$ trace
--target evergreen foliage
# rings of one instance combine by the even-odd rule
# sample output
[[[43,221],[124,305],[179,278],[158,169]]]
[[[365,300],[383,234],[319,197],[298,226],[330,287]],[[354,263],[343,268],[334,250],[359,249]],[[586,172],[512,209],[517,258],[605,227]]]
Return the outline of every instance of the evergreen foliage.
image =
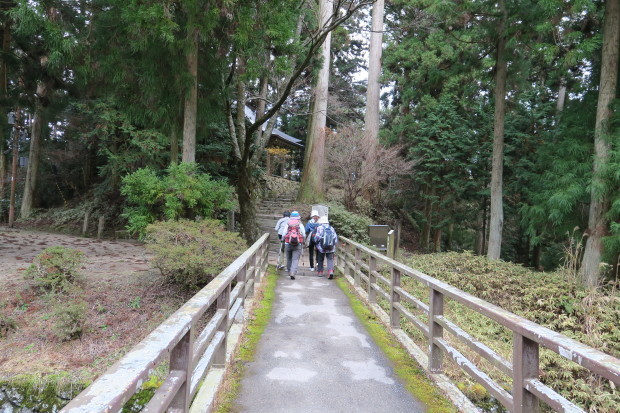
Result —
[[[190,290],[198,290],[207,284],[247,248],[247,244],[240,238],[239,234],[226,231],[219,221],[208,219],[197,221],[182,219],[177,221],[158,222],[150,225],[146,228],[146,235],[145,239],[147,246],[154,254],[153,264],[160,270],[168,282],[179,285]]]
[[[80,269],[85,255],[80,251],[60,246],[47,248],[35,257],[32,264],[28,268],[25,273],[26,277],[34,280],[35,284],[43,290],[52,293],[62,293],[71,290],[77,281],[81,278]]]

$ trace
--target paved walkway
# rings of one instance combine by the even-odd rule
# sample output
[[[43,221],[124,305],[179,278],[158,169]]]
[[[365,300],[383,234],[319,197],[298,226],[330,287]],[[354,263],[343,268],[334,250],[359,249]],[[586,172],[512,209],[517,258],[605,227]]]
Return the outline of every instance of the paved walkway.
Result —
[[[306,256],[305,267],[300,266],[296,280],[290,280],[283,272],[278,280],[272,318],[259,342],[255,361],[248,364],[235,410],[242,412],[262,413],[284,412],[288,413],[365,412],[402,412],[413,413],[425,411],[421,403],[415,400],[406,390],[394,372],[389,361],[372,340],[349,306],[348,299],[332,280],[319,277],[308,269],[308,260]]]

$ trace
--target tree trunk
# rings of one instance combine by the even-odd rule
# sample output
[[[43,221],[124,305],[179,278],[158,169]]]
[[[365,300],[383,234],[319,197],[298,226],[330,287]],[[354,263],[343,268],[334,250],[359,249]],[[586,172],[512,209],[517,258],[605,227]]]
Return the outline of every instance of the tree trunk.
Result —
[[[542,270],[541,264],[542,250],[542,244],[540,243],[533,248],[532,255],[531,266],[537,270]]]
[[[475,250],[477,255],[484,255],[486,246],[487,220],[487,210],[486,199],[487,198],[483,197],[482,202],[482,207],[480,213],[480,219],[478,227],[477,235],[476,239]]]
[[[172,127],[171,135],[170,158],[170,164],[175,165],[178,163],[179,147],[179,130],[176,126],[176,124]]]
[[[40,163],[40,158],[42,134],[42,129],[44,122],[44,109],[42,100],[48,95],[49,87],[46,82],[40,81],[37,87],[37,91],[35,101],[35,112],[31,131],[29,157],[28,166],[24,186],[20,215],[22,219],[27,218],[31,215],[34,204],[34,200],[38,176],[38,171]]]
[[[441,250],[441,246],[442,230],[441,228],[437,228],[434,233],[433,246],[433,252],[440,252]]]
[[[425,204],[424,214],[425,218],[425,222],[422,233],[421,242],[421,246],[424,251],[428,251],[430,248],[430,238],[432,227],[432,222],[434,202],[435,191],[435,187],[427,186],[425,190],[426,197]]]
[[[0,200],[4,199],[5,185],[7,164],[6,161],[6,157],[4,153],[4,139],[0,139]]]
[[[609,208],[609,197],[604,183],[603,170],[610,157],[611,145],[609,134],[609,122],[613,114],[611,104],[617,95],[618,73],[618,64],[620,52],[620,0],[605,0],[605,20],[603,30],[603,40],[601,74],[595,129],[594,147],[595,151],[592,181],[591,199],[589,213],[588,228],[586,232],[587,238],[580,273],[586,286],[591,288],[596,287],[599,283],[601,272],[600,266],[603,252],[602,238],[607,234],[608,224],[605,215]]]
[[[373,4],[370,42],[369,49],[368,84],[367,89],[364,138],[367,144],[368,151],[365,157],[362,167],[364,169],[370,167],[375,161],[378,141],[380,114],[380,85],[382,46],[382,40],[384,13],[384,0],[378,0]],[[374,188],[368,187],[364,189],[367,199],[372,193]],[[364,172],[361,176],[365,176]]]
[[[2,33],[2,56],[0,56],[0,99],[5,100],[7,96],[7,64],[4,57],[9,55],[11,35],[11,21],[8,17],[5,18],[4,27]],[[4,126],[7,126],[6,122],[2,121],[0,131],[0,200],[4,199],[6,176],[7,178],[7,160],[4,151],[5,137],[9,133],[10,127],[6,130]],[[6,107],[2,107],[2,113],[7,113]]]
[[[322,63],[313,93],[313,110],[311,115],[309,131],[306,143],[303,174],[298,195],[298,202],[315,202],[324,199],[323,179],[326,118],[328,92],[330,59],[331,31],[326,37],[321,49]],[[333,13],[333,0],[320,0],[320,11],[321,27],[326,26]]]
[[[448,224],[448,228],[446,242],[446,251],[451,251],[452,249],[453,240],[454,232],[454,224],[455,223],[451,222]]]
[[[10,195],[9,212],[8,223],[11,228],[14,226],[15,216],[16,184],[17,178],[17,170],[19,151],[19,132],[17,129],[17,125],[19,125],[21,116],[21,110],[18,106],[16,109],[16,120],[15,127],[12,131],[13,142],[12,151],[12,163],[11,184]]]
[[[492,260],[496,260],[500,258],[502,238],[503,218],[503,160],[504,138],[505,102],[505,92],[507,73],[507,65],[505,53],[506,39],[503,33],[503,22],[499,30],[499,37],[497,45],[497,54],[495,84],[494,98],[495,102],[494,119],[494,130],[492,164],[491,189],[491,209],[488,250],[487,257]]]
[[[562,112],[564,108],[567,92],[567,88],[566,81],[563,77],[560,81],[560,85],[558,91],[558,99],[556,103],[556,111],[558,114]]]
[[[189,35],[190,47],[186,55],[188,69],[192,82],[185,96],[183,134],[183,147],[182,162],[189,163],[195,162],[196,142],[197,103],[198,77],[197,79],[198,67],[198,34],[196,30],[192,30]]]
[[[238,167],[237,192],[240,210],[240,232],[243,238],[249,243],[255,242],[259,236],[259,229],[256,220],[256,212],[257,206],[256,201],[257,197],[253,192],[257,187],[257,183],[253,173],[254,171],[252,166]]]

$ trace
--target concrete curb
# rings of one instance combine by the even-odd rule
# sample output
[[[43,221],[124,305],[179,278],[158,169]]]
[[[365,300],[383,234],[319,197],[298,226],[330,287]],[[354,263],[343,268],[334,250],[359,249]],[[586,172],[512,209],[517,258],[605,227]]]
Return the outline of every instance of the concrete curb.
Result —
[[[254,298],[246,299],[243,311],[243,321],[232,325],[228,333],[227,338],[226,368],[211,368],[209,372],[201,384],[199,389],[194,398],[190,407],[189,413],[208,413],[213,410],[215,403],[217,394],[225,380],[234,355],[237,353],[240,342],[241,342],[242,334],[247,324],[248,314],[253,312],[256,303]],[[263,282],[257,287],[264,288],[267,276],[262,277]],[[249,308],[249,312],[245,311]]]

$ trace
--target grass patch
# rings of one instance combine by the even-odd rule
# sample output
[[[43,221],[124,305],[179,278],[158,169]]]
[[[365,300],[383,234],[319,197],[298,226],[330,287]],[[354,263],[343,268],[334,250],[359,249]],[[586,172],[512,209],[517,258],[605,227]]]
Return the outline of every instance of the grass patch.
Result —
[[[251,316],[245,329],[241,337],[236,357],[234,357],[226,376],[225,382],[217,398],[217,404],[214,411],[218,413],[225,413],[232,412],[235,401],[239,394],[241,381],[247,363],[253,361],[255,354],[258,342],[271,318],[274,299],[275,297],[275,289],[278,277],[275,267],[270,265],[267,271],[266,285],[262,288],[256,290],[255,305],[251,312]]]
[[[342,277],[337,277],[336,281],[338,285],[348,297],[352,309],[381,350],[386,354],[393,364],[395,371],[404,383],[407,390],[427,407],[429,412],[440,413],[456,412],[457,410],[430,381],[424,371],[402,346],[398,340],[388,331],[372,312],[357,296],[348,282]]]

